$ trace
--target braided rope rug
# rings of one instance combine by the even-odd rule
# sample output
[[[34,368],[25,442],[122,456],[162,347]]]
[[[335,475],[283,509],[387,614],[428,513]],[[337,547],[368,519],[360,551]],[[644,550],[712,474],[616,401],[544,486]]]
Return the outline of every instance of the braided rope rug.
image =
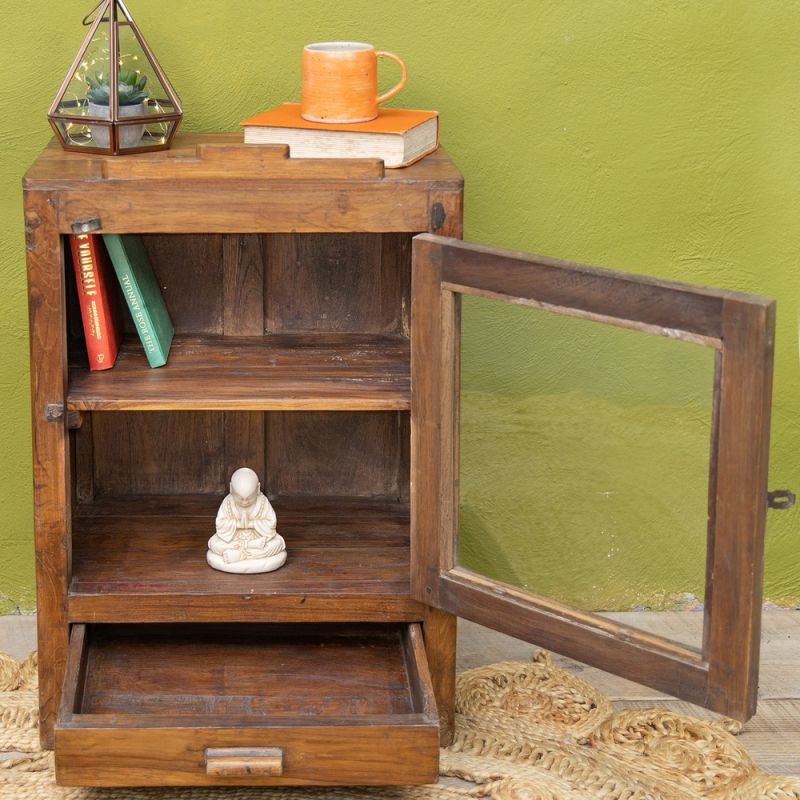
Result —
[[[615,712],[609,700],[595,688],[552,663],[547,653],[537,652],[531,662],[509,661],[467,671],[458,676],[455,744],[441,752],[441,775],[461,778],[474,784],[470,789],[453,785],[389,788],[253,789],[249,788],[129,789],[94,790],[56,787],[53,777],[51,753],[38,750],[35,654],[21,663],[0,653],[0,752],[19,754],[0,761],[0,798],[21,800],[246,800],[463,800],[471,797],[495,800],[689,800],[693,798],[729,798],[779,800],[800,800],[800,779],[769,775],[761,771],[735,737],[742,726],[731,720],[699,720],[655,708]]]

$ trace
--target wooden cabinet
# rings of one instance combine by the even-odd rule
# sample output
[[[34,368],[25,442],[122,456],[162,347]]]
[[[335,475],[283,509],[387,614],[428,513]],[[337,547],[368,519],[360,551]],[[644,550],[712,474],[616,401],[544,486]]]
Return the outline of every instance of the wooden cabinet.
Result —
[[[243,147],[226,135],[183,135],[169,152],[119,159],[68,154],[51,144],[28,172],[24,184],[30,306],[41,726],[42,743],[56,750],[57,779],[67,785],[244,785],[425,783],[436,780],[439,741],[449,742],[453,721],[456,613],[744,718],[753,711],[756,684],[773,306],[758,298],[687,287],[461,243],[463,180],[442,150],[405,169],[385,172],[380,161],[292,161],[281,148]],[[474,293],[694,340],[718,350],[718,382],[706,646],[697,653],[472,574],[455,564],[459,296]],[[142,234],[177,332],[167,367],[150,370],[131,328],[113,370],[88,372],[64,239],[78,225],[106,232]],[[253,466],[273,502],[290,557],[284,568],[264,576],[215,572],[205,563],[205,544],[232,469]]]

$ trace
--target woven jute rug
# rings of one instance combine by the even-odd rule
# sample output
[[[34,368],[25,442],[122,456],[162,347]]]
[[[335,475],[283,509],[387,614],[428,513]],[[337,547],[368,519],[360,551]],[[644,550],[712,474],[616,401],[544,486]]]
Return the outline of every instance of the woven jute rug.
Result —
[[[21,662],[0,654],[0,751],[22,753],[0,761],[0,797],[27,800],[255,800],[463,800],[470,797],[494,800],[683,800],[694,798],[730,798],[780,800],[800,800],[800,779],[769,775],[759,770],[744,747],[735,739],[741,725],[731,720],[702,721],[657,708],[615,711],[609,700],[595,688],[553,664],[548,654],[538,651],[530,662],[510,661],[466,671],[459,676],[457,686],[457,724],[454,744],[441,752],[441,774],[467,780],[475,786],[436,785],[423,787],[307,789],[143,789],[93,790],[56,787],[53,777],[51,753],[39,751],[36,727],[36,656]]]

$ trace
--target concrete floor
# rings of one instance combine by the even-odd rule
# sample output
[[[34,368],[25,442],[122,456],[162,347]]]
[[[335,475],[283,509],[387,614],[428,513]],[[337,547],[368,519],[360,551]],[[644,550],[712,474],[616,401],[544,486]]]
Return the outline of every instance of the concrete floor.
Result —
[[[7,653],[20,660],[26,658],[36,647],[36,620],[35,616],[8,615],[10,616],[0,616],[0,651]]]
[[[762,625],[762,655],[758,712],[746,725],[740,738],[761,768],[772,773],[800,775],[800,611],[766,610]],[[643,686],[557,655],[555,660],[604,692],[618,708],[660,706],[702,718],[710,718],[717,715]],[[460,619],[459,625],[458,666],[460,670],[508,659],[529,659],[534,646]],[[702,633],[703,614],[698,612],[682,611],[665,613],[631,612],[608,615],[636,627],[689,644],[699,643]],[[18,658],[24,658],[36,647],[35,616],[7,616],[0,618],[0,649]]]

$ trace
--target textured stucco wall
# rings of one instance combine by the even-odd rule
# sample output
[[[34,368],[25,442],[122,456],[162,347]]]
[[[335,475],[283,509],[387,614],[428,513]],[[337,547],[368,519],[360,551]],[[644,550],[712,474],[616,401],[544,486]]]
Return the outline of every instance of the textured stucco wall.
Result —
[[[299,51],[304,42],[332,38],[357,38],[403,54],[409,66],[409,86],[396,100],[409,106],[440,108],[443,141],[467,177],[466,236],[471,239],[663,276],[766,294],[779,299],[771,485],[800,488],[800,370],[798,366],[798,323],[800,228],[800,16],[797,2],[733,0],[527,0],[523,2],[378,2],[371,0],[296,3],[196,0],[192,3],[131,0],[131,9],[185,101],[187,130],[232,130],[243,116],[298,94]],[[79,23],[91,2],[41,3],[4,0],[6,27],[0,52],[0,216],[0,390],[2,394],[0,481],[4,512],[0,566],[0,610],[34,605],[29,452],[28,373],[23,245],[19,180],[26,166],[49,137],[44,112],[84,32]],[[663,560],[645,547],[635,568],[636,596],[621,592],[614,582],[599,580],[588,558],[562,578],[565,596],[591,585],[582,602],[602,608],[658,602],[659,592],[681,591],[681,585],[663,586]],[[786,604],[800,600],[799,510],[769,514],[766,595]],[[634,551],[648,528],[649,520],[631,516],[620,549]],[[474,343],[498,334],[490,319],[477,313],[470,335]],[[675,580],[692,571],[692,552],[679,553]],[[646,405],[658,391],[638,387],[628,400]],[[664,378],[654,389],[670,389],[671,378]],[[386,67],[386,85],[396,74]]]

